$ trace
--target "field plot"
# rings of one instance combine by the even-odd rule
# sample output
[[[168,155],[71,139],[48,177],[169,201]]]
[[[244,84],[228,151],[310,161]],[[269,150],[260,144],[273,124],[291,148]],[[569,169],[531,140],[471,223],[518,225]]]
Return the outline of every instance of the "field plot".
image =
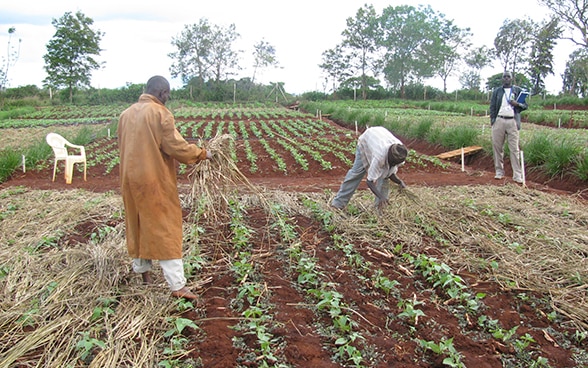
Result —
[[[118,190],[118,157],[115,137],[100,138],[86,148],[89,155],[88,182],[83,182],[78,171],[69,187],[60,177],[51,183],[52,160],[24,173],[17,173],[0,187],[0,328],[0,367],[48,366],[149,367],[579,367],[588,365],[587,340],[588,212],[583,198],[530,181],[525,188],[508,181],[496,181],[482,166],[461,168],[428,156],[433,149],[415,142],[407,142],[412,153],[398,175],[408,183],[410,195],[393,190],[391,205],[381,217],[372,208],[373,197],[363,185],[346,210],[334,211],[327,205],[353,160],[356,132],[308,115],[286,110],[236,110],[198,115],[178,113],[178,130],[189,139],[202,142],[221,133],[234,136],[230,154],[254,188],[234,188],[226,193],[228,200],[215,215],[202,211],[201,198],[191,198],[191,167],[178,166],[179,184],[184,212],[185,266],[190,286],[202,296],[198,305],[171,299],[161,274],[156,272],[156,286],[145,287],[131,271],[124,243],[124,214]]]

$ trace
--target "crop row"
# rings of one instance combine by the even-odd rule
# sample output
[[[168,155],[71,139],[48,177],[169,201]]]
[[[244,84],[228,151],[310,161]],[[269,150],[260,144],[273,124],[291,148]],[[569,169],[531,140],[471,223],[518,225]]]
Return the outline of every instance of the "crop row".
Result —
[[[404,253],[400,244],[391,251],[374,245],[372,251],[392,255],[391,261],[399,268],[410,274],[409,278],[419,286],[416,292],[406,290],[397,279],[406,277],[390,272],[390,265],[382,266],[366,259],[353,240],[337,230],[336,214],[325,210],[321,204],[309,198],[302,198],[302,204],[328,238],[319,248],[328,247],[320,251],[305,244],[303,232],[309,230],[300,227],[283,206],[272,202],[266,210],[271,220],[272,241],[266,245],[271,247],[266,256],[282,259],[281,268],[272,270],[288,280],[305,301],[298,306],[311,310],[317,316],[312,328],[320,337],[323,349],[331,354],[331,360],[348,367],[377,366],[387,353],[380,351],[373,341],[373,332],[384,327],[392,339],[412,339],[414,343],[413,357],[430,355],[427,359],[436,360],[435,356],[441,357],[445,366],[466,367],[459,347],[465,342],[454,343],[454,337],[423,335],[429,317],[425,304],[435,305],[437,309],[446,310],[447,316],[461,320],[472,320],[473,327],[463,327],[466,341],[471,328],[476,338],[493,339],[515,351],[520,360],[536,366],[546,366],[546,359],[533,348],[537,341],[528,333],[517,333],[517,326],[509,330],[486,314],[487,308],[484,304],[485,294],[473,292],[468,284],[447,265],[430,256]],[[231,289],[235,290],[233,299],[228,302],[234,313],[240,313],[239,322],[231,328],[239,334],[233,338],[233,345],[240,353],[239,361],[254,363],[261,367],[289,367],[287,357],[284,353],[289,343],[290,336],[276,336],[273,331],[281,329],[282,322],[276,314],[276,306],[271,303],[274,285],[264,277],[263,264],[259,262],[261,243],[252,239],[257,230],[245,214],[256,209],[245,206],[246,201],[233,201],[229,206],[230,247],[225,249],[234,279]],[[354,296],[342,291],[340,282],[333,282],[332,267],[349,276],[350,280],[364,290],[358,290],[387,314],[386,320],[373,324],[363,316],[370,305],[362,305]],[[335,263],[328,265],[316,253],[327,251]],[[404,338],[393,330],[408,331]]]
[[[231,142],[229,155],[238,163],[248,165],[248,171],[252,173],[257,172],[258,155],[259,151],[265,151],[268,156],[275,161],[277,166],[283,173],[300,170],[294,167],[287,167],[286,161],[291,159],[283,155],[290,155],[304,172],[309,170],[309,161],[314,161],[324,170],[331,170],[334,165],[333,159],[341,161],[338,165],[350,166],[356,144],[353,138],[345,129],[338,129],[322,121],[310,119],[305,120],[274,120],[255,122],[191,121],[178,122],[177,127],[181,134],[189,139],[198,139],[198,143],[202,144],[218,135],[229,134],[234,138]],[[119,164],[118,144],[114,137],[100,139],[86,147],[88,167],[104,166],[104,174],[108,174]],[[187,166],[182,164],[180,168],[180,173],[185,173]]]
[[[339,121],[351,127],[354,123],[362,128],[369,125],[383,125],[398,135],[408,138],[414,138],[445,147],[449,150],[470,146],[482,146],[487,155],[492,155],[491,130],[490,122],[488,117],[466,116],[438,116],[426,115],[422,116],[408,112],[403,115],[395,113],[390,115],[387,109],[351,108],[349,104],[332,102],[322,103],[316,103],[306,102],[303,107],[310,110],[316,109],[327,113]],[[540,125],[524,123],[520,133],[520,145],[524,155],[525,164],[527,169],[537,171],[544,174],[549,178],[568,176],[583,181],[588,181],[588,148],[585,144],[588,140],[588,129],[555,129]]]
[[[227,154],[236,162],[245,173],[260,174],[258,170],[260,160],[272,160],[277,173],[287,174],[295,172],[310,172],[310,170],[329,171],[336,167],[350,167],[354,156],[356,141],[355,136],[347,130],[335,127],[325,122],[316,119],[294,120],[283,120],[223,122],[207,121],[186,121],[178,123],[178,130],[189,139],[195,139],[198,144],[206,145],[208,141],[218,135],[227,134],[232,136]],[[105,176],[119,165],[118,143],[114,137],[101,139],[87,146],[86,150],[88,167],[103,166]],[[431,161],[435,165],[442,166],[441,161],[419,155],[411,149],[407,161],[420,165],[426,165],[425,160]],[[179,174],[185,174],[188,166],[180,163]]]

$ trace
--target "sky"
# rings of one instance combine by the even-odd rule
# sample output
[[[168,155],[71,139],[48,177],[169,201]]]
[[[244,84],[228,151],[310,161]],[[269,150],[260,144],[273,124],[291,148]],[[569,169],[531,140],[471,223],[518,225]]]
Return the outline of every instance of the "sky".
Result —
[[[325,88],[324,75],[318,65],[322,62],[322,53],[340,43],[347,18],[354,18],[357,11],[367,3],[373,5],[379,15],[384,7],[404,5],[429,5],[461,28],[471,28],[473,45],[492,47],[494,39],[504,21],[529,17],[537,23],[548,18],[549,10],[539,4],[537,0],[505,0],[483,1],[447,0],[423,0],[417,3],[409,0],[367,1],[341,0],[300,0],[293,2],[270,0],[225,0],[203,1],[169,0],[165,1],[111,0],[88,1],[84,0],[22,0],[10,1],[0,1],[0,67],[7,55],[8,28],[15,27],[11,43],[16,45],[20,39],[20,56],[8,72],[8,88],[34,84],[40,87],[46,76],[43,57],[47,52],[46,45],[56,32],[51,20],[60,18],[67,12],[80,12],[95,21],[91,28],[105,33],[100,44],[103,50],[97,60],[105,62],[104,68],[92,72],[91,85],[96,88],[120,88],[129,83],[145,83],[153,74],[167,77],[173,88],[182,87],[181,80],[171,77],[169,53],[175,51],[171,39],[179,36],[186,25],[196,24],[204,17],[211,23],[224,27],[234,24],[240,37],[234,46],[242,51],[242,66],[253,65],[253,45],[263,40],[275,47],[279,68],[258,70],[254,80],[265,83],[284,82],[285,92],[299,94],[310,91],[330,92]],[[570,41],[560,40],[555,49],[555,75],[545,79],[548,92],[556,94],[561,90],[561,79],[567,58],[574,48]],[[496,62],[481,72],[483,80],[502,71],[500,64]],[[459,89],[458,75],[448,80],[448,91]],[[250,66],[239,72],[236,78],[254,76]],[[431,79],[425,83],[441,89],[443,85],[440,79]]]

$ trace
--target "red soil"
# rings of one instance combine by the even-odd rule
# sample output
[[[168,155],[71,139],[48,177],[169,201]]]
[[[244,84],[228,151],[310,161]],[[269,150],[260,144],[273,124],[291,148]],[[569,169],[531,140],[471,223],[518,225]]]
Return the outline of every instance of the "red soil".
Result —
[[[325,233],[316,221],[299,216],[295,219],[303,246],[314,251],[323,272],[334,282],[347,303],[354,310],[352,314],[365,339],[365,345],[372,348],[374,367],[442,367],[442,357],[420,348],[414,337],[437,341],[445,337],[454,337],[454,347],[463,355],[462,361],[467,367],[489,368],[526,366],[517,357],[512,345],[491,337],[478,326],[476,320],[459,320],[451,311],[451,300],[431,302],[433,290],[426,287],[427,283],[423,278],[398,267],[394,256],[384,257],[367,244],[355,244],[355,249],[367,260],[377,264],[385,276],[400,283],[397,288],[403,300],[409,300],[415,295],[427,303],[419,306],[426,316],[413,327],[396,317],[402,310],[396,306],[398,298],[377,293],[372,285],[357,277],[357,272],[349,267],[342,252],[333,249],[329,234]],[[291,273],[279,254],[280,242],[267,234],[267,216],[261,211],[248,211],[248,225],[256,231],[253,253],[260,255],[258,266],[271,293],[270,301],[275,307],[273,314],[278,326],[272,333],[284,343],[274,353],[284,356],[292,367],[335,367],[340,365],[332,361],[333,353],[325,349],[325,345],[335,348],[330,338],[320,334],[317,328],[325,319],[306,306],[306,294],[294,286]],[[210,263],[201,273],[212,276],[212,281],[200,291],[204,308],[184,313],[184,317],[198,320],[205,316],[198,324],[203,330],[187,332],[193,357],[200,357],[204,367],[257,366],[255,362],[239,361],[240,350],[234,346],[233,337],[240,337],[252,347],[254,336],[246,335],[232,329],[240,315],[230,304],[236,293],[234,278],[228,267]],[[486,292],[484,313],[490,318],[499,320],[502,327],[507,330],[518,326],[517,335],[530,334],[536,342],[528,349],[549,359],[550,367],[573,367],[572,350],[553,341],[567,333],[569,337],[576,331],[567,325],[550,322],[542,311],[550,308],[548,304],[531,306],[516,295],[522,291],[504,290],[497,284],[473,274],[460,273],[474,292]],[[493,179],[492,160],[479,154],[469,157],[463,173],[460,164],[453,162],[448,169],[430,165],[426,168],[407,165],[400,170],[399,175],[409,186],[480,185],[504,185],[513,181],[509,178],[501,180]],[[342,164],[328,172],[312,166],[306,173],[292,168],[287,177],[269,165],[273,163],[259,145],[252,144],[259,157],[259,172],[249,177],[253,184],[295,191],[323,191],[326,187],[336,191],[348,168]],[[18,172],[0,188],[19,185],[35,188],[61,190],[79,188],[100,192],[119,189],[118,172],[116,168],[108,175],[103,175],[104,168],[93,166],[88,173],[88,180],[84,182],[79,171],[75,172],[72,185],[65,185],[62,174],[52,183],[51,166],[41,171]],[[586,187],[568,180],[553,180],[547,183],[537,175],[529,174],[528,187],[565,195],[576,193],[586,198]],[[407,146],[423,154],[433,155],[443,152],[442,148],[420,142],[407,140]],[[222,254],[234,252],[224,237],[231,231],[222,228],[217,243],[226,244],[217,253]],[[289,169],[297,166],[289,155],[285,155]],[[537,303],[545,300],[540,294],[531,298]],[[189,184],[187,176],[180,176],[180,183]],[[432,243],[428,250],[435,257],[435,247]],[[579,348],[586,349],[585,341]],[[241,171],[247,174],[248,166]],[[388,308],[381,308],[383,301]]]

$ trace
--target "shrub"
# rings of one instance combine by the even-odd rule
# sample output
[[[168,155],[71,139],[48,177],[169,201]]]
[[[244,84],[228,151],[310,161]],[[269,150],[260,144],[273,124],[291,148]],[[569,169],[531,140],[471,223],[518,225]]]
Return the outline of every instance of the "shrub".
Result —
[[[0,183],[6,181],[21,163],[22,157],[22,153],[8,149],[0,151]]]
[[[551,178],[559,175],[563,176],[573,163],[576,158],[581,152],[579,147],[565,140],[563,140],[552,146],[549,157],[545,163],[544,166],[546,172]]]
[[[473,127],[467,126],[457,126],[446,128],[441,134],[441,144],[445,147],[456,149],[473,145],[477,142],[477,138],[480,133],[479,129]]]
[[[429,118],[427,119],[423,119],[413,126],[412,131],[412,137],[420,139],[425,139],[428,135],[433,125],[433,120]]]
[[[573,173],[576,176],[581,180],[584,181],[588,181],[588,151],[586,150],[585,150],[574,159],[576,167]]]
[[[545,133],[538,133],[533,136],[531,140],[524,144],[524,148],[525,156],[525,160],[528,165],[534,166],[538,166],[542,165],[547,161],[549,154],[551,150],[552,142]]]

